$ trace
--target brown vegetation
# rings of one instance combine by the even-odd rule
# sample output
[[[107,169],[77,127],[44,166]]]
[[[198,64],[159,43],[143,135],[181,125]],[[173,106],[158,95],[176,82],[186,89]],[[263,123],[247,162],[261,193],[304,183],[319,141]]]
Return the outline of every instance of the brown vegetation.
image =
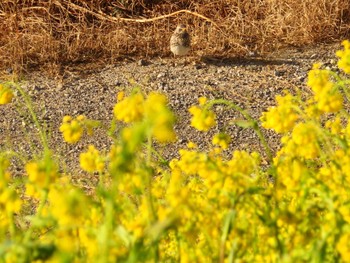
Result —
[[[1,0],[0,5],[0,69],[12,68],[16,71],[37,67],[51,67],[55,65],[63,65],[68,62],[85,62],[100,59],[113,61],[124,56],[166,56],[170,55],[168,44],[171,33],[179,22],[188,24],[193,38],[193,53],[199,55],[234,56],[246,54],[247,50],[263,53],[287,45],[301,45],[339,40],[350,35],[350,2],[346,0],[221,0],[217,1],[207,0],[148,0],[101,0],[95,1],[69,0]],[[171,14],[180,10],[186,10],[191,12],[179,12]]]

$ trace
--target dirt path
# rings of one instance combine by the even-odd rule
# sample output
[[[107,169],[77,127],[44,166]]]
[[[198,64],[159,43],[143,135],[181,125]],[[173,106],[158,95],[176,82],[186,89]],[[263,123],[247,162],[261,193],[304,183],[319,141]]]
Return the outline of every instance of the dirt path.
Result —
[[[58,129],[64,115],[74,115],[83,114],[92,119],[97,119],[108,125],[112,117],[112,112],[118,91],[130,89],[130,82],[136,82],[141,89],[146,92],[154,90],[167,94],[171,106],[178,118],[176,128],[179,139],[177,143],[166,147],[163,153],[167,160],[178,155],[177,150],[185,145],[190,141],[194,141],[202,148],[206,148],[210,142],[213,134],[224,129],[233,137],[228,153],[235,149],[241,149],[263,151],[257,137],[251,130],[229,125],[229,121],[236,118],[243,119],[238,112],[224,110],[222,106],[215,109],[218,115],[218,126],[207,133],[198,132],[189,126],[190,116],[187,109],[192,105],[197,103],[198,97],[205,96],[210,99],[217,98],[223,98],[232,101],[246,110],[255,118],[259,118],[262,112],[275,103],[273,98],[285,89],[293,91],[307,89],[305,82],[308,71],[314,62],[321,61],[327,66],[334,68],[336,63],[335,51],[341,48],[339,44],[331,44],[302,49],[292,49],[280,51],[263,58],[253,57],[242,59],[226,59],[222,60],[210,58],[188,58],[189,63],[185,65],[183,60],[178,61],[173,59],[158,59],[130,62],[123,62],[95,70],[74,70],[70,68],[61,76],[57,78],[44,77],[40,71],[27,76],[23,88],[30,94],[40,121],[48,123],[47,129],[50,133],[50,145],[61,159],[63,170],[71,171],[75,174],[80,174],[77,160],[80,152],[84,150],[88,144],[94,144],[99,150],[108,150],[111,141],[100,128],[92,137],[84,137],[82,141],[74,145],[65,144]],[[27,111],[23,111],[21,119],[13,104],[0,106],[0,150],[10,148],[28,158],[36,154],[38,139],[35,126],[31,121]],[[278,138],[272,131],[264,131],[273,150],[278,148]],[[18,162],[14,162],[13,169],[19,173],[23,173]]]

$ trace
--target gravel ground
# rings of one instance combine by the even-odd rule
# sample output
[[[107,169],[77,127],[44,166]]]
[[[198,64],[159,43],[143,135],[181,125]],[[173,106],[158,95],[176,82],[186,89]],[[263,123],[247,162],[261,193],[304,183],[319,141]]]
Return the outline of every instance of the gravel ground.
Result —
[[[196,142],[200,148],[207,148],[211,141],[213,134],[224,129],[233,137],[228,154],[237,148],[264,153],[263,148],[254,132],[250,129],[244,129],[228,123],[233,119],[244,119],[239,113],[219,107],[215,109],[218,116],[218,125],[207,133],[199,132],[189,126],[190,120],[189,107],[197,103],[199,97],[204,96],[210,99],[219,98],[230,100],[246,110],[255,118],[259,118],[262,112],[275,103],[275,96],[285,90],[293,91],[306,89],[306,77],[314,62],[322,61],[326,66],[334,67],[336,62],[335,51],[341,48],[339,44],[329,44],[300,49],[280,50],[265,57],[229,58],[222,59],[189,57],[184,59],[158,58],[149,60],[145,59],[120,62],[95,69],[88,69],[88,67],[68,67],[61,76],[53,78],[46,76],[41,72],[35,72],[25,77],[23,88],[31,97],[40,121],[48,123],[46,128],[50,133],[50,146],[61,160],[62,169],[75,175],[81,173],[78,163],[79,153],[85,150],[88,144],[93,144],[100,150],[108,150],[111,141],[100,128],[92,137],[85,136],[78,144],[69,145],[64,142],[58,129],[64,115],[72,115],[85,114],[88,118],[100,120],[107,125],[112,118],[112,113],[118,91],[130,88],[130,82],[136,82],[144,92],[153,90],[163,92],[168,96],[170,105],[176,114],[178,142],[160,150],[167,159],[178,156],[178,149],[185,146],[190,141]],[[30,120],[28,112],[22,108],[15,108],[13,104],[0,106],[0,150],[11,149],[29,159],[39,152],[35,149],[40,145],[35,126]],[[271,148],[275,151],[279,146],[279,138],[271,131],[263,131]],[[19,174],[23,172],[18,161],[14,161],[13,170]]]

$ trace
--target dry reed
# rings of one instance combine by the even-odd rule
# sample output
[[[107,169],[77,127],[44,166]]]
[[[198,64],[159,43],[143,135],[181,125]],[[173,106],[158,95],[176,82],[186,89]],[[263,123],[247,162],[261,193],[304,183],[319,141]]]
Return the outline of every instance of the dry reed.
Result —
[[[168,44],[171,33],[179,22],[188,24],[193,38],[193,55],[234,56],[245,55],[248,50],[263,53],[288,45],[300,46],[313,43],[337,41],[348,36],[350,31],[350,2],[346,0],[197,0],[163,0],[118,0],[114,1],[52,0],[2,0],[0,4],[0,70],[11,68],[16,72],[41,67],[51,68],[55,65],[60,67],[67,63],[90,62],[98,60],[112,62],[125,56],[170,56]]]

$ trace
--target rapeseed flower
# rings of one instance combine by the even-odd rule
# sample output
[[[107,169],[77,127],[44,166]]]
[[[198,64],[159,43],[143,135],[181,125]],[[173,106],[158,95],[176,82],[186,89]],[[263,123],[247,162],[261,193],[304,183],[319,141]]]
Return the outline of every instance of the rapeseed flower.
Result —
[[[80,243],[84,248],[86,252],[88,257],[90,260],[93,259],[98,256],[99,248],[98,239],[97,241],[96,234],[96,230],[92,228],[82,227],[83,228],[79,228],[79,239]]]
[[[327,70],[320,69],[320,64],[314,64],[313,68],[308,74],[308,80],[307,84],[313,90],[314,94],[314,98],[317,104],[317,107],[320,111],[330,113],[339,111],[343,106],[343,98],[335,84],[331,79],[331,71]]]
[[[22,201],[15,190],[11,187],[7,187],[6,189],[0,189],[2,190],[0,193],[0,211],[4,210],[5,211],[8,213],[15,213],[19,212],[22,206]]]
[[[235,150],[232,157],[228,162],[227,165],[228,173],[235,174],[241,174],[249,176],[251,176],[257,168],[260,162],[260,155],[256,152],[254,152],[250,154],[248,152],[244,151],[239,151]]]
[[[159,154],[151,149],[153,139],[164,143],[174,138],[173,128],[174,116],[167,107],[167,100],[162,94],[152,93],[147,97],[126,98],[123,93],[118,93],[118,104],[128,101],[114,113],[116,120],[135,122],[121,129],[119,136],[112,136],[115,142],[106,158],[92,145],[80,155],[80,165],[85,171],[106,173],[93,195],[87,195],[79,188],[73,185],[68,177],[58,177],[58,168],[50,158],[32,161],[26,165],[28,179],[25,186],[28,194],[41,197],[36,210],[31,208],[27,217],[28,199],[20,200],[22,188],[13,182],[9,171],[9,160],[0,154],[0,234],[11,240],[0,256],[11,262],[35,260],[30,256],[37,252],[39,261],[122,261],[126,259],[166,262],[210,262],[214,261],[271,262],[286,261],[290,262],[336,260],[345,262],[350,257],[349,234],[350,211],[349,207],[350,161],[349,147],[350,139],[350,121],[344,124],[349,115],[346,111],[323,117],[324,112],[335,112],[342,107],[336,80],[332,73],[320,70],[317,65],[309,79],[314,96],[304,103],[288,93],[277,97],[277,106],[269,109],[262,117],[263,126],[283,134],[280,149],[271,163],[261,166],[259,153],[244,151],[234,151],[229,159],[223,152],[230,142],[230,137],[222,132],[213,136],[211,149],[204,151],[191,141],[185,149],[179,149],[179,158],[170,161],[169,166],[157,162],[155,155]],[[201,97],[198,105],[191,108],[195,127],[206,131],[215,124],[215,117],[206,98]],[[88,128],[87,119],[81,119],[81,130],[72,132],[72,117],[66,117],[64,131],[69,131],[70,141],[77,141],[72,134],[85,132]],[[37,244],[50,244],[53,255],[46,255]],[[29,236],[29,244],[20,236],[24,234]],[[29,229],[22,218],[28,219]],[[104,167],[107,162],[109,166],[108,172]],[[16,240],[25,241],[19,246]],[[135,110],[137,99],[140,107]]]
[[[311,123],[301,123],[297,124],[292,133],[292,139],[293,143],[295,143],[297,151],[293,153],[303,157],[307,159],[311,159],[315,158],[319,155],[321,150],[319,144],[319,130],[315,124]]]
[[[0,190],[3,189],[5,189],[10,180],[10,174],[7,170],[10,165],[10,163],[8,159],[4,156],[0,155]]]
[[[21,208],[22,202],[13,186],[10,185],[11,181],[11,175],[9,171],[7,171],[8,168],[10,164],[8,159],[0,155],[0,211],[6,212],[5,214],[11,213],[10,214],[19,212]],[[0,221],[2,221],[1,217],[0,216]],[[1,228],[1,222],[0,224],[0,230]]]
[[[14,95],[11,89],[8,87],[2,84],[0,84],[0,105],[5,104],[7,104],[11,102]]]
[[[80,167],[85,171],[90,173],[97,172],[102,172],[105,167],[105,164],[103,159],[101,156],[99,151],[93,145],[89,145],[88,151],[80,154]]]
[[[61,125],[59,129],[63,134],[64,140],[69,143],[75,143],[79,141],[83,134],[84,123],[86,119],[86,117],[82,115],[80,115],[75,119],[74,119],[70,116],[64,116],[62,125]]]
[[[227,149],[231,141],[231,137],[228,135],[224,133],[219,133],[215,135],[214,136],[212,140],[213,145],[218,145],[223,149]]]
[[[278,106],[270,107],[266,113],[265,111],[260,119],[264,128],[270,129],[274,129],[278,133],[284,133],[290,131],[294,126],[297,121],[300,117],[297,111],[297,106],[295,102],[296,98],[291,95],[288,93],[284,96],[277,95],[276,98]]]
[[[334,117],[336,118],[327,121],[325,125],[326,128],[330,129],[331,133],[335,135],[341,135],[343,128],[341,121],[341,118],[338,116]]]
[[[315,98],[317,102],[317,106],[320,111],[327,113],[332,113],[337,112],[343,108],[343,98],[342,96],[337,89],[334,89],[330,91],[329,92],[320,94],[321,95],[315,94]]]
[[[347,119],[347,124],[344,129],[344,134],[346,139],[350,142],[350,118]]]
[[[297,156],[302,157],[306,159],[313,159],[319,156],[321,150],[319,144],[320,135],[319,134],[319,129],[313,122],[306,123],[298,123],[295,127],[292,132],[292,137],[286,136],[282,137],[281,141],[283,145],[282,150],[281,148],[280,153],[283,153],[290,157]]]
[[[25,169],[28,175],[28,181],[32,184],[42,189],[46,188],[57,179],[58,175],[58,169],[56,164],[49,158],[51,157],[47,157],[43,159],[38,161],[32,161],[26,164]]]
[[[144,104],[144,112],[146,121],[149,122],[150,130],[151,128],[151,133],[157,141],[162,142],[170,142],[175,140],[176,136],[173,127],[175,122],[175,118],[173,114],[167,106],[168,101],[164,95],[157,93],[152,92],[148,97]]]
[[[125,92],[124,91],[120,91],[119,93],[118,91],[117,98],[118,103],[119,102],[123,100],[125,96]]]
[[[279,199],[288,192],[285,190],[292,191],[296,188],[301,186],[301,179],[303,175],[307,172],[307,168],[304,163],[295,158],[285,157],[283,158],[276,158],[274,161],[277,168],[277,174],[279,179],[277,183],[277,196]]]
[[[117,97],[122,100],[117,103],[114,107],[114,110],[113,110],[115,118],[126,123],[129,123],[142,120],[144,112],[144,96],[140,93],[135,93],[128,97],[121,96],[121,95]]]
[[[350,234],[348,233],[344,233],[340,238],[338,241],[336,246],[337,250],[340,254],[343,261],[344,262],[350,262]]]
[[[327,91],[333,88],[334,84],[331,80],[331,75],[329,70],[323,69],[319,69],[321,68],[321,64],[319,63],[315,63],[312,68],[313,69],[309,71],[307,85],[312,89],[315,94],[321,94],[325,91]]]
[[[348,40],[344,40],[342,43],[344,50],[340,50],[336,52],[336,54],[340,59],[338,62],[338,67],[344,71],[345,73],[350,74],[350,41]]]
[[[88,209],[89,203],[85,195],[81,191],[81,190],[73,186],[69,181],[70,179],[67,177],[63,177],[58,180],[56,184],[51,186],[48,193],[49,207],[48,206],[49,211],[54,217],[60,225],[68,227],[74,227],[80,225],[84,220],[85,216],[87,216],[90,210]]]
[[[205,97],[200,97],[198,100],[200,106],[204,106],[206,104],[207,100],[207,98]]]
[[[200,131],[207,131],[211,128],[216,125],[216,117],[214,112],[209,110],[202,107],[194,106],[193,106],[189,108],[189,112],[193,115],[191,121],[191,126],[195,128]]]

